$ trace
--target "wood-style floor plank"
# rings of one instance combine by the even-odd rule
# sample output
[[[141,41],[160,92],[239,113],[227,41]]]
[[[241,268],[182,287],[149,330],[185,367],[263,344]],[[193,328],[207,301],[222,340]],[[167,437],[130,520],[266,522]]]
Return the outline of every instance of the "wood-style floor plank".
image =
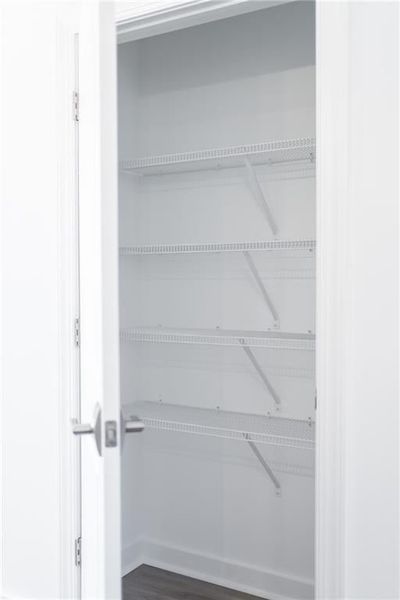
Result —
[[[260,600],[260,598],[219,586],[208,583],[167,571],[145,565],[143,565],[138,568],[127,575],[123,579],[123,600]]]

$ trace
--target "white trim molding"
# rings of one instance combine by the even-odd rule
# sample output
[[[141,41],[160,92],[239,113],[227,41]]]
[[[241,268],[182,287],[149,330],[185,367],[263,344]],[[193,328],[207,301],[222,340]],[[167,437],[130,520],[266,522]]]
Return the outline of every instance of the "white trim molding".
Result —
[[[348,52],[349,27],[347,3],[319,1],[317,5],[316,25],[317,101],[317,140],[318,150],[317,173],[317,322],[316,333],[317,345],[316,360],[317,364],[316,463],[316,577],[315,597],[319,600],[331,598],[344,599],[344,549],[345,487],[344,465],[345,409],[343,405],[346,362],[347,293],[348,289],[346,278],[347,237],[346,233],[347,221],[346,209],[348,194]]]
[[[186,1],[178,0],[134,0],[116,3],[116,16],[118,36],[118,42],[121,43],[196,25],[262,9],[289,2],[294,0],[259,0],[251,2],[247,0],[190,0]]]
[[[375,600],[393,600],[399,597],[399,406],[398,357],[399,285],[398,257],[399,137],[399,7],[398,2],[328,2],[321,0],[317,4],[317,137],[318,155],[317,178],[317,387],[318,391],[316,485],[316,596],[318,600],[359,598]]]
[[[192,548],[172,545],[161,540],[148,537],[141,537],[123,549],[122,569],[124,575],[143,564],[170,571],[255,596],[272,600],[309,600],[313,598],[314,588],[312,580],[287,572],[268,570],[255,565],[227,559],[210,553],[200,552]]]
[[[58,128],[59,155],[58,160],[58,188],[59,192],[58,205],[58,250],[59,268],[58,287],[59,333],[59,439],[60,465],[60,586],[61,592],[65,598],[78,598],[80,591],[80,573],[75,564],[75,557],[71,550],[80,534],[80,481],[79,448],[72,434],[71,421],[79,417],[79,353],[73,334],[75,320],[79,314],[78,255],[78,238],[77,143],[76,122],[72,119],[71,108],[71,97],[76,85],[76,32],[78,28],[78,15],[76,9],[72,4],[70,19],[59,20],[57,24],[57,59],[58,63],[57,102],[59,112],[57,124]]]

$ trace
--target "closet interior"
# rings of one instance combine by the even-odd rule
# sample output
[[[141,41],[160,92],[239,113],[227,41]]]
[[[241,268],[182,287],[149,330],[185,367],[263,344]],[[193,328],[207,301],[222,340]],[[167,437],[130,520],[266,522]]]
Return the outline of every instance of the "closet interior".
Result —
[[[251,1],[247,13],[118,44],[120,321],[121,403],[124,415],[137,415],[146,424],[143,434],[126,436],[122,457],[122,559],[124,576],[145,565],[230,589],[261,598],[313,598],[314,553],[315,341],[315,3],[307,1],[256,9]]]

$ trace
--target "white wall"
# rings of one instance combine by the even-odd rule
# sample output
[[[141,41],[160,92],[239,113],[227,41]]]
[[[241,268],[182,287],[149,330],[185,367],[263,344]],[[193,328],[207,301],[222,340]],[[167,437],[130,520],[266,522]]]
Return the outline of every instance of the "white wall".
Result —
[[[399,597],[399,356],[398,352],[399,270],[398,258],[399,154],[399,6],[397,2],[322,3],[317,10],[318,120],[317,136],[319,149],[318,196],[318,220],[320,263],[318,332],[320,336],[318,395],[317,511],[317,598],[392,600]]]
[[[345,487],[346,491],[346,544],[345,593],[348,598],[392,599],[399,597],[399,498],[399,361],[398,344],[399,322],[399,263],[398,258],[399,194],[399,6],[396,2],[382,3],[357,3],[350,7],[349,159],[350,163],[348,229],[350,237],[348,258],[349,280],[349,322],[351,329],[347,340],[350,364],[347,374],[346,453]]]
[[[64,534],[69,525],[62,518],[62,511],[72,489],[63,487],[61,448],[65,441],[67,422],[69,384],[62,377],[68,364],[60,343],[64,325],[62,312],[63,300],[60,296],[62,271],[60,240],[62,199],[73,198],[67,175],[69,163],[66,119],[72,136],[71,101],[72,36],[69,27],[72,15],[66,5],[30,3],[9,3],[1,6],[2,62],[1,66],[2,112],[1,130],[2,160],[1,224],[2,258],[1,272],[2,276],[2,395],[1,402],[2,484],[2,595],[12,598],[59,598],[70,595],[72,583],[69,567],[73,559],[71,542],[68,560],[63,553]]]

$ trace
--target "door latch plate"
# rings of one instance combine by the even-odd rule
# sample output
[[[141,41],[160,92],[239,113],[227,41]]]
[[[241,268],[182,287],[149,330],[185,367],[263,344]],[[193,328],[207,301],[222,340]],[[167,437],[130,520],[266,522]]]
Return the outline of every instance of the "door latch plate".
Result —
[[[105,424],[105,446],[108,447],[117,447],[118,443],[117,436],[117,422],[115,421],[106,421]]]

